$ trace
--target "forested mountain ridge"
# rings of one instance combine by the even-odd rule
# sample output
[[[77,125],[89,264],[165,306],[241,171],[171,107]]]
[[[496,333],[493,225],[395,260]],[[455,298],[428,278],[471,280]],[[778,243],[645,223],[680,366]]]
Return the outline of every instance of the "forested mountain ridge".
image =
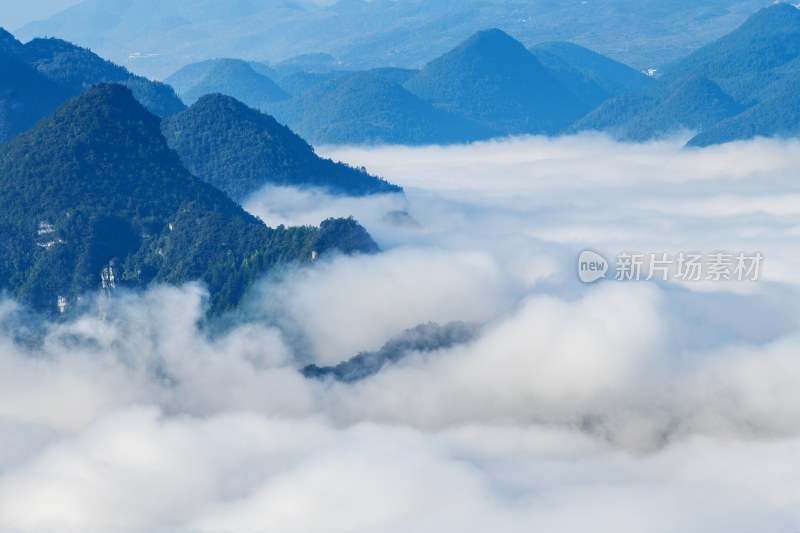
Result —
[[[31,127],[37,120],[49,114],[60,104],[98,83],[119,83],[131,89],[135,97],[152,112],[160,116],[166,116],[181,110],[185,107],[172,88],[164,83],[152,81],[131,73],[126,69],[101,58],[89,50],[56,38],[41,39],[37,37],[24,45],[0,27],[0,142]]]
[[[311,146],[300,137],[271,117],[247,106],[231,97],[217,94],[203,96],[188,109],[162,121],[162,130],[169,145],[177,152],[188,169],[196,175],[222,190],[238,201],[242,201],[250,194],[267,184],[285,186],[323,188],[333,193],[357,196],[380,193],[401,193],[402,189],[379,178],[369,175],[366,171],[318,157]]]
[[[125,86],[101,84],[68,101],[52,115],[0,147],[0,238],[3,253],[0,259],[0,286],[33,308],[54,312],[60,302],[74,303],[83,293],[97,291],[105,283],[100,274],[112,272],[114,286],[144,287],[156,283],[181,283],[197,279],[209,286],[212,312],[218,313],[235,306],[251,283],[270,269],[282,264],[310,261],[313,250],[321,254],[328,250],[373,252],[378,248],[363,228],[352,220],[328,220],[319,227],[269,228],[249,214],[219,190],[190,174],[183,166],[176,153],[169,149],[160,131],[160,121],[137,102]]]

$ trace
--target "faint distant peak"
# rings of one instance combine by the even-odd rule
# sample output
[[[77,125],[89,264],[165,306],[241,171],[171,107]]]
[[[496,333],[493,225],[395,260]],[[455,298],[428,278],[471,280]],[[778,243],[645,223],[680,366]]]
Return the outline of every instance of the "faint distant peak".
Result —
[[[523,44],[501,29],[495,28],[478,31],[460,45],[458,49],[464,50],[477,49],[498,51],[512,49],[519,51],[527,51]]]

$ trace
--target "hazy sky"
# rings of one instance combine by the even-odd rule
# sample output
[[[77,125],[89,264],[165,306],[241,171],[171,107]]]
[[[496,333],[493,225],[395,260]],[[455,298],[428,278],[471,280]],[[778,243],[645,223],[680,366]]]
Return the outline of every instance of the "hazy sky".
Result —
[[[2,0],[0,3],[0,26],[13,32],[13,31],[30,22],[46,18],[66,8],[81,2],[81,0],[27,0],[23,2],[8,0]]]

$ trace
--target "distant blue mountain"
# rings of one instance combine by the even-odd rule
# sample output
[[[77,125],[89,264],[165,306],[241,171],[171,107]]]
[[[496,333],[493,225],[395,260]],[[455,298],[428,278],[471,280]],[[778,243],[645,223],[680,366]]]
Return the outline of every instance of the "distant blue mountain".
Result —
[[[609,131],[622,138],[640,140],[662,136],[680,129],[689,129],[700,133],[689,144],[700,146],[750,138],[754,136],[791,136],[800,134],[800,119],[797,94],[800,89],[800,10],[793,5],[778,3],[758,11],[739,28],[671,65],[656,84],[634,93],[623,94],[603,103],[573,126],[573,131],[592,129]]]
[[[287,75],[298,72],[317,73],[323,73],[332,71],[340,68],[340,62],[333,56],[326,53],[312,53],[310,54],[303,54],[283,60],[274,65],[274,69],[279,76]]]
[[[192,104],[205,94],[219,93],[231,96],[252,107],[259,107],[272,102],[288,99],[290,96],[271,79],[270,74],[276,74],[265,65],[234,59],[216,59],[188,65],[166,79],[165,82],[173,86],[185,102]]]
[[[535,50],[547,64],[506,33],[496,29],[479,32],[448,53],[432,61],[421,70],[385,68],[361,72],[294,72],[276,81],[293,94],[292,100],[263,107],[315,144],[366,143],[392,143],[413,144],[466,142],[514,134],[558,134],[598,104],[625,90],[634,90],[653,85],[653,80],[630,68],[578,46],[567,43],[549,43]]]
[[[406,71],[399,72],[380,69],[375,71],[370,71],[339,76],[313,87],[291,100],[267,106],[267,110],[313,144],[417,144],[466,142],[488,138],[496,134],[492,129],[437,108],[411,93],[396,82],[406,77]]]
[[[305,93],[326,83],[330,86],[336,85],[330,83],[336,80],[340,83],[354,76],[365,77],[375,81],[382,81],[402,85],[417,73],[417,70],[387,67],[361,71],[354,71],[332,70],[321,72],[292,71],[283,75],[278,74],[276,80],[282,88],[295,97],[301,96]]]
[[[276,80],[281,88],[294,97],[297,97],[310,90],[324,83],[337,79],[342,80],[353,73],[352,72],[340,71],[330,71],[322,73],[316,72],[304,72],[292,72],[276,78]]]
[[[307,62],[301,70],[316,70],[320,64],[336,64],[339,69],[361,70],[385,66],[416,68],[451,49],[477,31],[492,27],[502,28],[528,46],[547,41],[569,41],[581,44],[639,69],[660,68],[732,30],[766,3],[762,0],[611,0],[599,1],[561,0],[544,2],[525,0],[386,0],[319,2],[310,0],[86,0],[69,10],[23,28],[20,35],[26,39],[42,35],[55,35],[89,47],[108,58],[144,74],[161,79],[186,64],[211,57],[234,57],[274,63],[299,56],[298,63]]]
[[[479,32],[453,50],[431,62],[404,84],[405,88],[439,109],[486,126],[504,134],[558,133],[589,111],[591,107],[577,97],[546,68],[520,43],[502,31],[494,29]]]
[[[796,72],[790,77],[781,79],[775,86],[772,92],[761,101],[737,116],[723,120],[711,127],[705,129],[698,135],[689,141],[689,145],[699,147],[758,137],[795,137],[800,136],[800,72]]]
[[[202,81],[216,65],[220,63],[233,62],[240,62],[241,60],[230,58],[219,58],[206,60],[188,64],[169,76],[164,81],[174,88],[177,93],[183,93],[191,89]],[[259,74],[272,78],[277,75],[274,70],[265,64],[251,61],[247,61],[246,64]]]
[[[669,85],[661,83],[639,94],[624,94],[602,104],[573,126],[573,131],[590,130],[606,130],[625,140],[642,141],[664,136],[686,130],[699,131],[712,126],[722,120],[735,116],[744,109],[711,80],[701,77],[679,80]]]
[[[748,19],[740,28],[705,46],[670,66],[663,75],[667,80],[699,76],[706,77],[716,83],[727,93],[742,104],[750,105],[758,101],[764,96],[763,90],[782,77],[781,68],[800,57],[800,11],[795,6],[785,3],[778,3],[761,10]]]
[[[588,105],[594,107],[608,99],[621,94],[643,90],[654,83],[653,79],[630,67],[586,48],[569,42],[549,42],[534,46],[530,50],[543,65],[564,85],[570,88],[570,91]]]
[[[400,144],[459,143],[517,134],[557,134],[589,130],[606,131],[626,140],[648,140],[688,129],[699,134],[691,143],[700,145],[765,135],[794,135],[799,132],[792,107],[800,78],[800,9],[782,2],[757,11],[738,28],[666,67],[660,76],[651,77],[579,45],[566,42],[548,42],[529,48],[499,29],[479,31],[420,69],[385,67],[362,71],[342,70],[343,61],[327,53],[304,54],[268,67],[264,62],[233,59],[209,60],[190,65],[168,78],[190,102],[210,93],[226,94],[271,114],[313,144],[395,143]],[[60,102],[96,83],[114,81],[127,85],[149,110],[166,117],[185,108],[170,87],[136,76],[85,49],[57,39],[35,39],[24,46],[8,33],[0,33],[0,64],[7,75],[0,83],[0,141],[29,127]],[[255,16],[278,9],[289,20],[320,12],[313,6],[294,7],[276,2],[266,7],[254,4],[230,6],[235,13],[244,10]],[[338,3],[328,14],[370,10],[383,0],[365,3]],[[121,0],[108,0],[107,9],[122,9]],[[139,4],[124,9],[144,17]],[[100,11],[97,16],[107,17],[111,11]]]

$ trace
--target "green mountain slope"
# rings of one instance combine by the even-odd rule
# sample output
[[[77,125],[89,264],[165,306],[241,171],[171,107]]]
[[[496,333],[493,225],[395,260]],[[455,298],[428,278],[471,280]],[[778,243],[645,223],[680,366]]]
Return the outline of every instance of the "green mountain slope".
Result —
[[[67,88],[72,95],[77,95],[90,86],[100,83],[117,83],[127,86],[133,91],[134,95],[148,110],[160,116],[167,116],[179,111],[185,107],[172,88],[163,83],[149,80],[143,77],[131,74],[128,70],[98,56],[89,50],[59,39],[40,39],[36,38],[25,44],[24,52],[27,60],[36,70],[51,80]]]
[[[62,102],[70,96],[66,90],[37,72],[28,65],[17,60],[11,55],[0,49],[0,143],[4,142],[13,136],[32,127],[36,121],[44,115],[50,113]]]
[[[306,187],[310,186],[324,188],[337,194],[360,195],[403,191],[402,189],[358,169],[318,157],[305,141],[273,118],[247,106],[230,97],[217,94],[204,96],[188,109],[163,121],[162,130],[168,143],[179,155],[189,170],[239,201],[266,184]]]
[[[130,88],[138,100],[154,113],[165,116],[179,111],[185,107],[171,88],[164,84],[131,74],[125,69],[100,58],[88,50],[57,39],[35,39],[24,45],[0,27],[0,143],[32,126],[38,120],[54,111],[57,106],[95,84],[105,82],[118,82]]]
[[[116,286],[142,287],[155,283],[177,283],[201,279],[211,291],[211,312],[220,312],[235,305],[255,278],[276,265],[310,260],[311,252],[337,248],[347,251],[373,251],[377,248],[367,233],[353,220],[329,220],[319,228],[308,227],[271,229],[244,211],[219,190],[191,175],[182,165],[176,153],[169,149],[160,132],[160,121],[137,102],[128,89],[118,85],[100,85],[71,100],[33,128],[0,147],[0,286],[32,307],[54,312],[60,297],[73,304],[84,292],[100,290],[103,270],[112,271]]]

